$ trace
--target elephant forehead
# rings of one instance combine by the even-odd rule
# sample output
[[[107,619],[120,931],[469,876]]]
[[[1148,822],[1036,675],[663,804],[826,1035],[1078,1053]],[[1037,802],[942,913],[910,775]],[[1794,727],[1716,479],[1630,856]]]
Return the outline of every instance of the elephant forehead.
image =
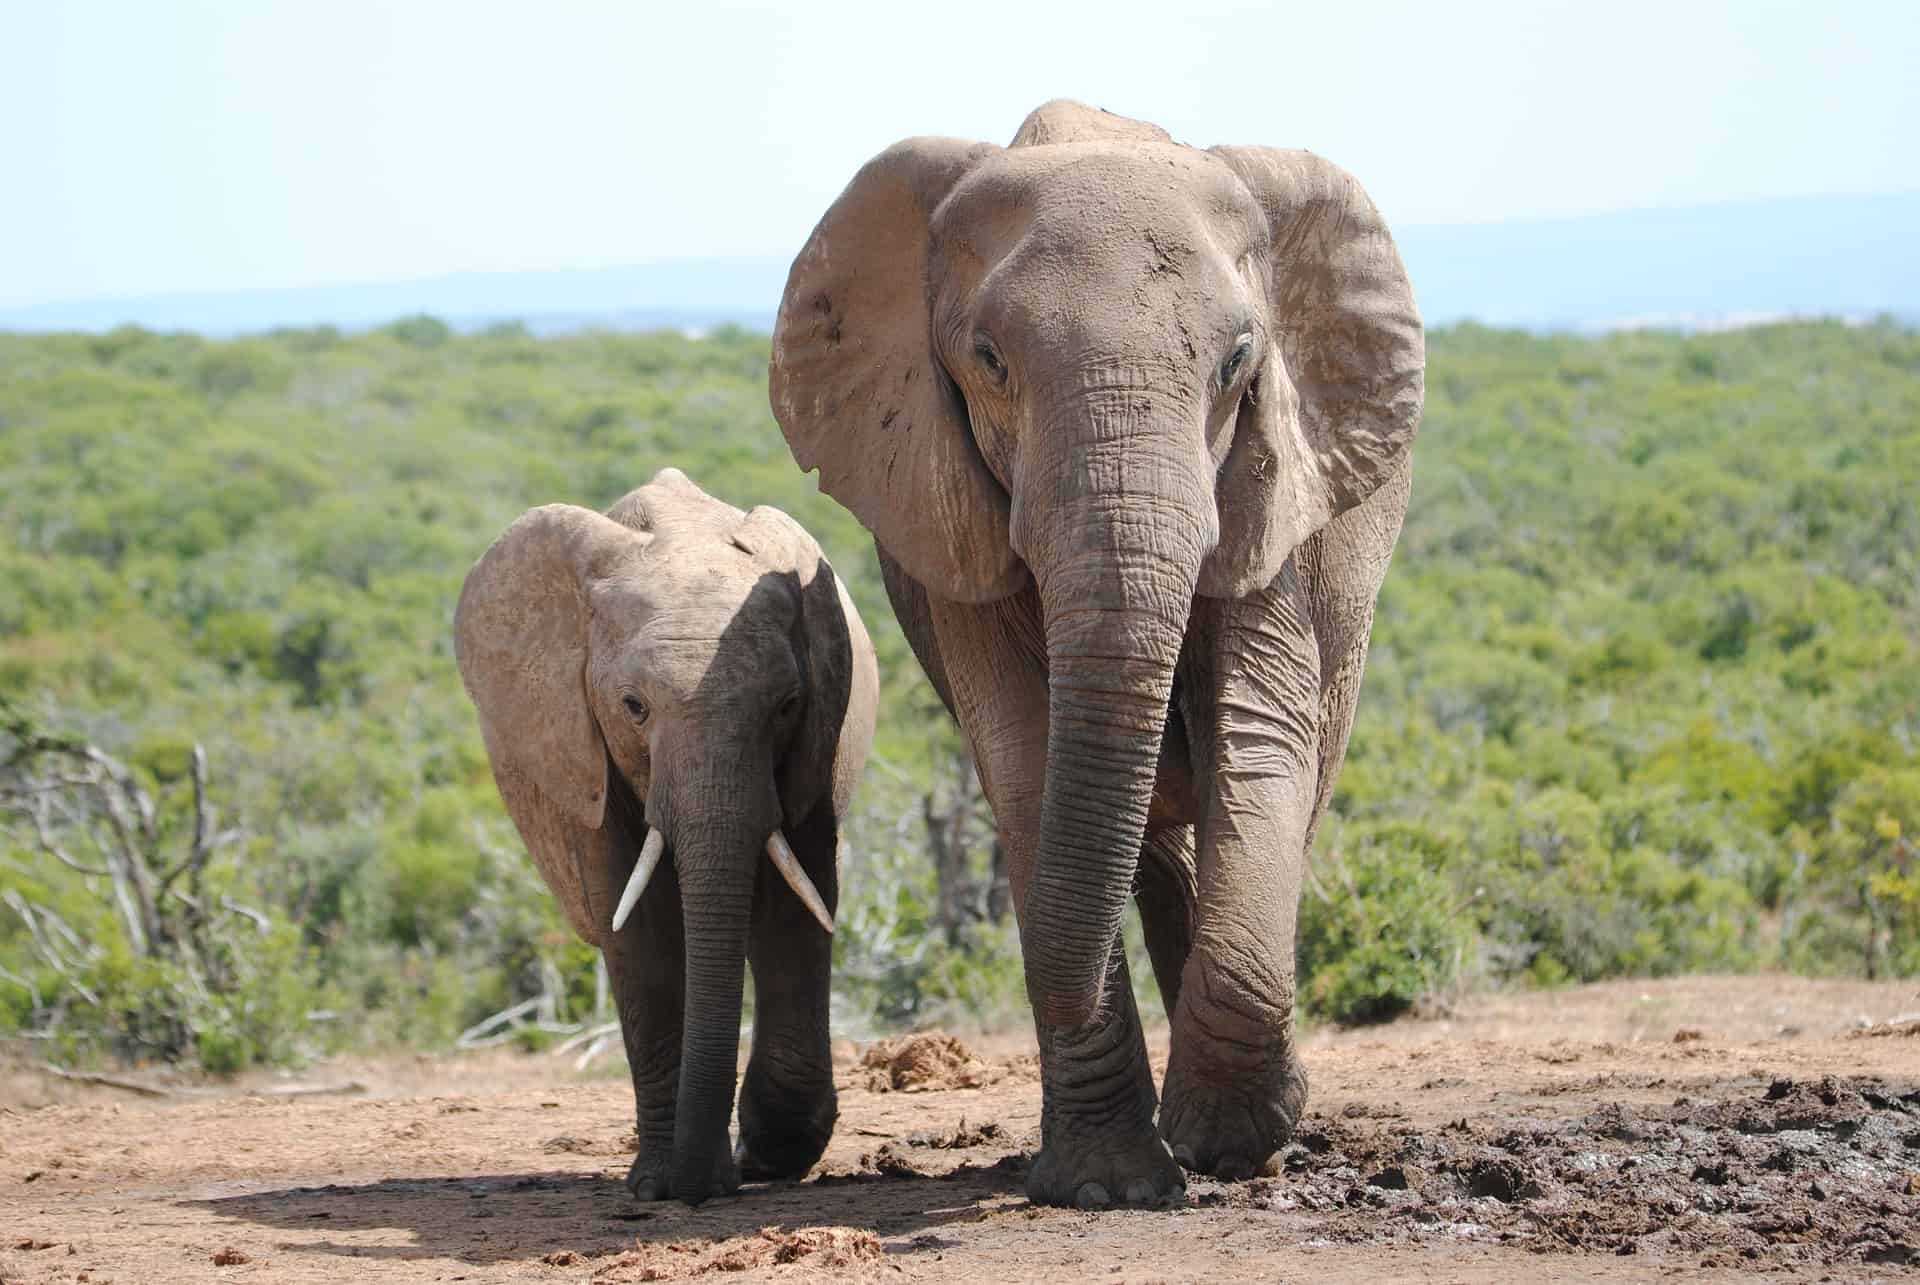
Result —
[[[1228,165],[1206,152],[1174,144],[1106,141],[1016,148],[992,155],[969,174],[935,213],[935,236],[977,235],[994,231],[1029,238],[1065,239],[1083,245],[1114,239],[1129,240],[1144,230],[1172,233],[1184,230],[1230,244],[1233,256],[1265,244],[1267,223],[1252,193]]]
[[[677,552],[663,540],[656,547],[658,554],[597,584],[592,597],[597,624],[626,636],[663,627],[680,636],[718,637],[722,631],[759,619],[791,617],[798,600],[789,578],[771,574],[747,554],[717,541],[701,541],[696,549],[677,551],[697,556],[672,556]]]
[[[677,702],[695,701],[707,696],[727,697],[792,684],[795,672],[790,642],[794,613],[775,599],[736,592],[737,585],[730,581],[710,596],[693,596],[667,604],[654,604],[638,627],[611,626],[594,662],[610,678],[637,679],[655,696]]]

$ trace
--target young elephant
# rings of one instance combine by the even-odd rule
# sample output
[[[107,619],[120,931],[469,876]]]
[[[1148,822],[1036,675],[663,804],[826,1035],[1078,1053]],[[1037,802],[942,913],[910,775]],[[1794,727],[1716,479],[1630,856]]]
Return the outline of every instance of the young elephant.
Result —
[[[454,618],[457,662],[480,719],[496,782],[532,857],[579,935],[602,948],[619,1014],[636,1097],[639,1150],[627,1180],[637,1198],[699,1202],[748,1176],[800,1176],[823,1152],[838,1113],[829,1053],[828,1000],[838,827],[871,743],[878,695],[874,653],[859,616],[815,541],[786,514],[763,505],[745,514],[707,495],[676,469],[665,469],[603,514],[561,503],[531,509],[514,522],[469,571]],[[752,1051],[740,1096],[740,1148],[728,1150],[745,960],[752,962],[757,999]]]

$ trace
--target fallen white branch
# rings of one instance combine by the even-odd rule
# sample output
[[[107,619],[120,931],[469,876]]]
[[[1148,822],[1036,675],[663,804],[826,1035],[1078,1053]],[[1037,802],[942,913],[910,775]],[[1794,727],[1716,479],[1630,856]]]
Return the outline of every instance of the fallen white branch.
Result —
[[[368,1091],[368,1086],[362,1082],[356,1080],[330,1084],[296,1084],[269,1086],[258,1091],[261,1095],[277,1097],[302,1097],[311,1096],[360,1094]]]
[[[553,1056],[562,1056],[582,1045],[619,1031],[621,1025],[617,1021],[591,1027],[576,1034],[557,1045],[550,1051]]]
[[[174,1096],[173,1090],[129,1079],[90,1072],[75,1071],[49,1064],[38,1064],[37,1069],[49,1075],[69,1081],[117,1089],[144,1096],[165,1098]]]
[[[614,1034],[610,1032],[601,1035],[590,1043],[574,1063],[574,1071],[583,1071],[607,1049],[614,1043]]]
[[[495,1014],[462,1032],[456,1039],[456,1047],[463,1049],[482,1048],[511,1038],[511,1029],[523,1023],[525,1018],[536,1010],[541,1001],[536,998],[522,1002]],[[490,1037],[490,1033],[504,1027],[508,1029],[499,1035]]]

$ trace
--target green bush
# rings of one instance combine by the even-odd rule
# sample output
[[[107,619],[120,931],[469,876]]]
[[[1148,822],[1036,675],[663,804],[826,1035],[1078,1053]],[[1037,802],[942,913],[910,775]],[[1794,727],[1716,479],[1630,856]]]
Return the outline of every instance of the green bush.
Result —
[[[1346,1024],[1380,1022],[1401,1015],[1424,997],[1447,989],[1461,971],[1471,940],[1466,920],[1441,869],[1449,850],[1444,840],[1409,827],[1389,826],[1341,834],[1348,847],[1323,842],[1300,907],[1297,954],[1299,1001],[1307,1015]]]
[[[221,824],[247,833],[223,854],[218,891],[298,933],[281,965],[244,986],[297,992],[178,1029],[181,978],[146,971],[121,949],[87,879],[41,855],[29,825],[0,823],[0,866],[106,952],[84,976],[99,1005],[77,1001],[10,910],[0,909],[1,978],[0,1023],[32,1027],[57,1000],[68,1036],[93,1057],[193,1048],[209,1066],[296,1055],[299,1042],[337,1030],[371,1042],[436,1042],[560,979],[569,1015],[591,1005],[593,966],[532,872],[501,806],[450,651],[451,608],[470,563],[527,506],[558,500],[602,506],[671,462],[733,502],[778,504],[818,536],[863,614],[880,660],[883,701],[874,757],[847,825],[835,1018],[851,1030],[891,1023],[1008,1021],[1025,1006],[1011,925],[977,926],[951,946],[934,925],[934,887],[917,810],[940,751],[956,743],[897,626],[865,531],[794,467],[766,403],[767,338],[743,332],[533,338],[511,325],[467,336],[432,318],[409,318],[369,334],[295,329],[226,343],[129,327],[99,336],[0,335],[0,693],[99,743],[173,798],[155,819],[173,842],[191,832],[182,747],[206,745]],[[1402,1006],[1466,958],[1469,979],[1515,984],[1744,966],[1906,976],[1920,969],[1911,801],[1920,753],[1920,334],[1887,322],[1762,327],[1710,335],[1538,336],[1461,325],[1429,335],[1429,395],[1406,524],[1379,605],[1357,722],[1301,916],[1302,1007],[1346,1021]],[[313,1006],[345,1015],[305,1036],[287,1034]],[[1130,927],[1136,989],[1153,989]]]

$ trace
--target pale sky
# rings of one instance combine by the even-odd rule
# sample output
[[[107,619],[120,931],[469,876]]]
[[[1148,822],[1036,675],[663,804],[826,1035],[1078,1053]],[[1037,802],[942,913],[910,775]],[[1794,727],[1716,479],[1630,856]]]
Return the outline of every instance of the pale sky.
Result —
[[[1920,189],[1920,0],[1660,0],[1230,3],[865,3],[571,2],[567,0],[0,0],[0,307],[63,299],[397,280],[461,271],[610,266],[683,259],[792,253],[859,164],[892,141],[919,133],[1006,140],[1030,108],[1061,95],[1160,123],[1182,141],[1311,147],[1357,173],[1394,225],[1494,221],[1804,195],[1848,195]]]

